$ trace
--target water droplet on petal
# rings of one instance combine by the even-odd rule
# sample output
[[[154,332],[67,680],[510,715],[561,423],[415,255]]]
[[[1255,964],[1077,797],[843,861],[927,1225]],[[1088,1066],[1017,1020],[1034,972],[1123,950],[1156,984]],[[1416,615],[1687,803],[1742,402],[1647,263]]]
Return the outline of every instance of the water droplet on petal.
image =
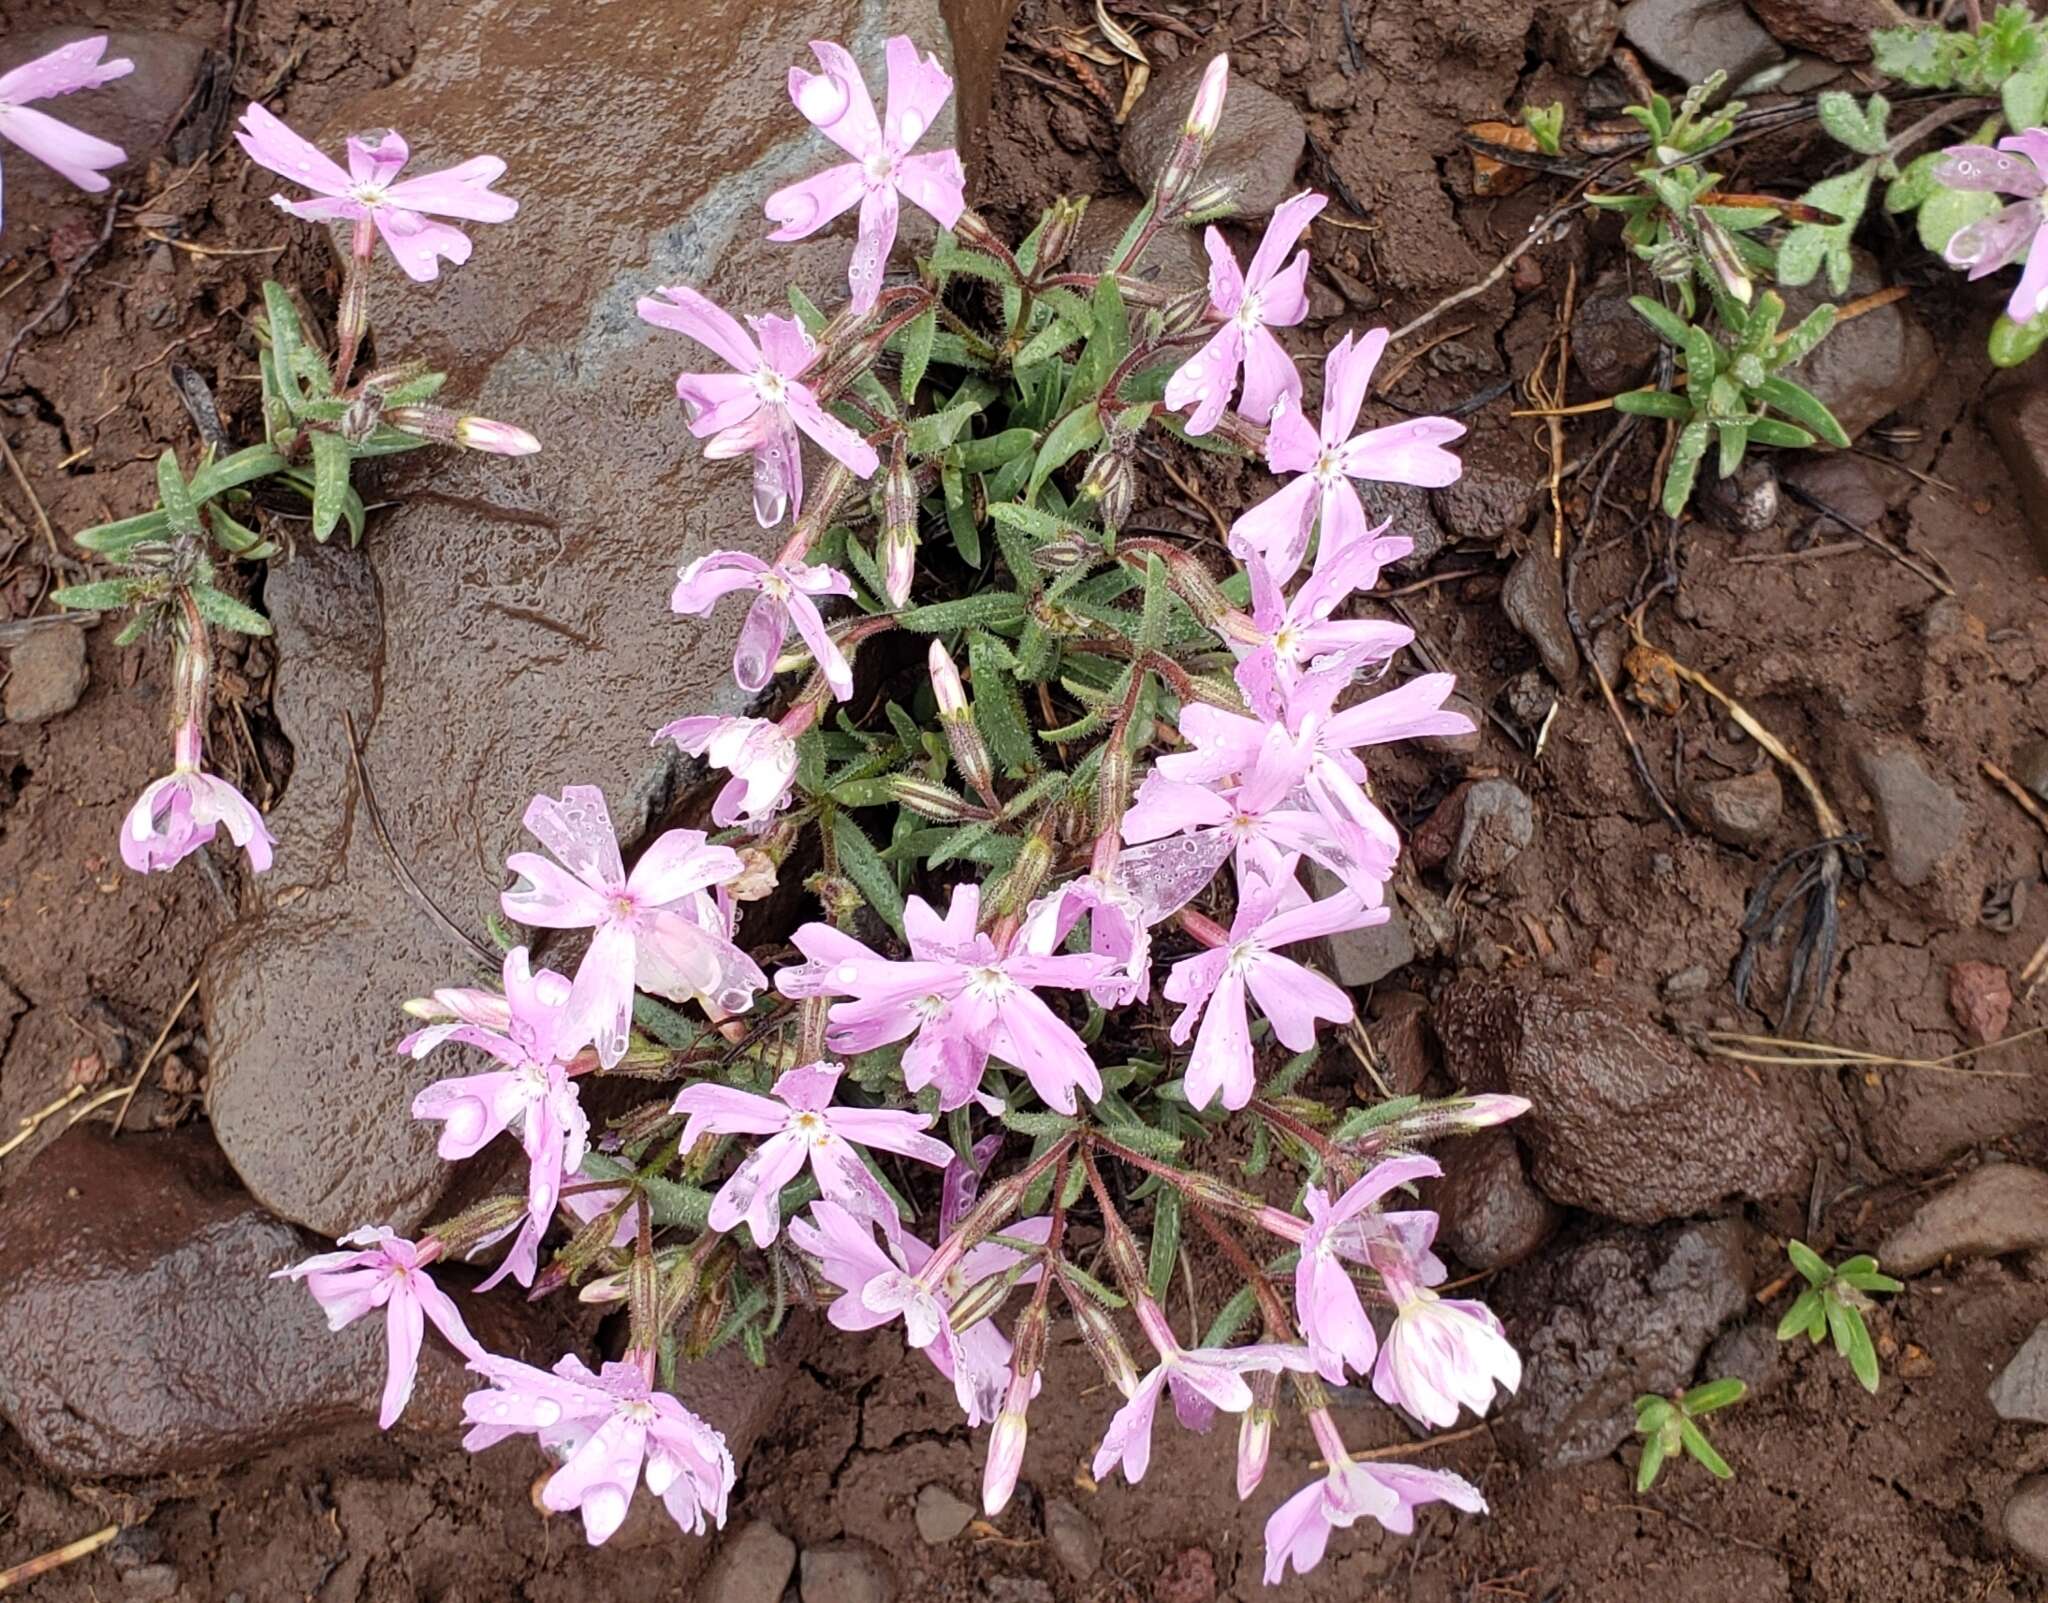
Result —
[[[811,75],[799,86],[795,102],[803,115],[815,125],[823,127],[831,125],[845,114],[851,98],[837,81],[828,74]]]
[[[533,1418],[536,1425],[543,1428],[551,1426],[558,1422],[561,1417],[561,1410],[558,1404],[548,1399],[539,1399],[533,1408]]]

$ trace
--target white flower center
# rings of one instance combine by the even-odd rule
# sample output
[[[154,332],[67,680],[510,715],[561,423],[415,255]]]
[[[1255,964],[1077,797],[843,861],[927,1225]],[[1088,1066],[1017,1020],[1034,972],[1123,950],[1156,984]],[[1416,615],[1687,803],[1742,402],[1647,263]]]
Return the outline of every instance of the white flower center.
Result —
[[[978,997],[991,1000],[1000,1000],[1015,990],[1015,984],[1001,968],[991,965],[983,965],[968,970],[968,988]]]
[[[1319,454],[1313,470],[1314,476],[1323,485],[1333,485],[1344,476],[1338,451],[1325,449]]]
[[[879,151],[867,158],[863,166],[864,175],[872,186],[883,186],[892,183],[895,175],[895,159],[885,151]]]
[[[1262,293],[1258,292],[1248,292],[1233,316],[1233,321],[1242,332],[1248,334],[1263,323]]]
[[[802,1111],[793,1116],[786,1128],[812,1146],[821,1147],[827,1144],[831,1138],[829,1124],[822,1115],[814,1111]]]
[[[350,193],[353,198],[364,206],[374,209],[389,203],[389,192],[383,184],[375,182],[365,182],[352,187]]]

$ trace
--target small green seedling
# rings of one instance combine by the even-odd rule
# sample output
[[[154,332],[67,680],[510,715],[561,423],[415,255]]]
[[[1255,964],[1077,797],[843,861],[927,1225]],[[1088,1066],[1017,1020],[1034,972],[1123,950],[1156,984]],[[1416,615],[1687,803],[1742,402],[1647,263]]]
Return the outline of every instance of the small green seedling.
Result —
[[[1555,157],[1561,154],[1565,109],[1561,100],[1546,106],[1525,105],[1521,113],[1523,122],[1543,154]]]
[[[1830,1336],[1838,1353],[1847,1358],[1859,1382],[1874,1395],[1879,1388],[1878,1358],[1863,1317],[1872,1306],[1868,1293],[1894,1293],[1903,1289],[1901,1282],[1878,1272],[1877,1260],[1868,1254],[1852,1257],[1839,1266],[1831,1266],[1799,1240],[1789,1240],[1786,1249],[1791,1262],[1808,1284],[1778,1324],[1777,1336],[1780,1341],[1791,1340],[1803,1331],[1815,1345]]]
[[[1703,1384],[1669,1398],[1649,1394],[1636,1399],[1637,1432],[1645,1438],[1635,1486],[1639,1495],[1651,1489],[1668,1458],[1682,1449],[1718,1479],[1732,1479],[1733,1471],[1708,1440],[1697,1421],[1706,1414],[1742,1400],[1748,1388],[1741,1379],[1723,1378]]]

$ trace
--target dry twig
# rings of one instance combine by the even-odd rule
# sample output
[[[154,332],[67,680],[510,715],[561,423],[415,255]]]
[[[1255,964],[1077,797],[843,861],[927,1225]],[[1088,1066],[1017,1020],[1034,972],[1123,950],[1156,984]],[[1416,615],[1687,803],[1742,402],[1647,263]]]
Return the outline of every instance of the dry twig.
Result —
[[[109,1524],[96,1532],[0,1572],[0,1593],[25,1584],[97,1551],[112,1542],[123,1528],[118,1524]]]

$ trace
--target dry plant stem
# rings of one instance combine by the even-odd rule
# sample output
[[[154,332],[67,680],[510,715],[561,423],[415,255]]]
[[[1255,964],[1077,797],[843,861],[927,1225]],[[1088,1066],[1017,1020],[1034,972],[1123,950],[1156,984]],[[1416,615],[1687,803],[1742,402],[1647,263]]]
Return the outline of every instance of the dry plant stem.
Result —
[[[1382,1448],[1355,1452],[1350,1455],[1354,1460],[1363,1461],[1404,1458],[1419,1450],[1449,1445],[1491,1432],[1492,1421],[1482,1421],[1456,1431]]]
[[[98,1531],[30,1560],[0,1572],[0,1593],[25,1584],[97,1551],[112,1542],[123,1528],[118,1524],[109,1524]]]
[[[2048,1026],[2038,1026],[2022,1033],[1936,1058],[1906,1058],[1814,1041],[1709,1030],[1699,1036],[1699,1049],[1708,1054],[1759,1065],[1828,1068],[1858,1067],[1871,1068],[1891,1067],[1962,1074],[1975,1078],[2031,1079],[2036,1077],[2028,1072],[1960,1068],[1960,1064],[1977,1056],[2048,1034]]]
[[[85,1094],[86,1086],[76,1085],[67,1090],[63,1095],[31,1114],[21,1117],[16,1134],[0,1145],[0,1158],[4,1158],[33,1136],[43,1123]]]
[[[75,566],[61,551],[47,513],[4,435],[0,433],[0,459],[4,461],[10,473],[28,501],[43,539],[49,550],[53,567],[59,569]]]
[[[1392,334],[1389,343],[1397,343],[1427,326],[1456,306],[1476,297],[1506,278],[1516,261],[1544,240],[1557,224],[1589,204],[1581,193],[1551,210],[1532,224],[1523,239],[1510,249],[1490,272],[1477,282],[1446,297]],[[1578,186],[1581,191],[1591,182],[1590,177]]]
[[[500,968],[502,960],[499,954],[467,934],[425,893],[399,855],[387,829],[361,751],[360,741],[350,712],[344,710],[343,717],[351,764],[371,825],[394,873],[406,892],[453,941],[467,950],[488,970]]]
[[[118,1136],[128,1110],[147,1073],[174,1027],[177,1020],[195,996],[200,982],[196,973],[182,995],[169,1011],[156,1037],[146,1052],[135,1074],[128,1084],[112,1124],[110,1137]]]
[[[1982,771],[2009,794],[2012,798],[2044,831],[2048,831],[2048,810],[2011,776],[1994,762],[1984,758],[1981,763]]]
[[[1809,492],[1788,481],[1784,486],[1786,493],[1827,519],[1852,533],[1868,546],[1891,558],[1944,596],[1954,597],[1956,592],[1952,584],[1909,552],[1853,521]]]
[[[1564,554],[1566,527],[1561,491],[1564,462],[1564,436],[1561,420],[1552,418],[1548,428],[1551,460],[1550,493],[1554,524],[1553,535],[1553,558],[1561,562]],[[1570,335],[1576,291],[1577,263],[1573,262],[1569,268],[1558,341],[1557,374],[1551,388],[1551,400],[1561,404],[1567,392],[1570,352]]]

